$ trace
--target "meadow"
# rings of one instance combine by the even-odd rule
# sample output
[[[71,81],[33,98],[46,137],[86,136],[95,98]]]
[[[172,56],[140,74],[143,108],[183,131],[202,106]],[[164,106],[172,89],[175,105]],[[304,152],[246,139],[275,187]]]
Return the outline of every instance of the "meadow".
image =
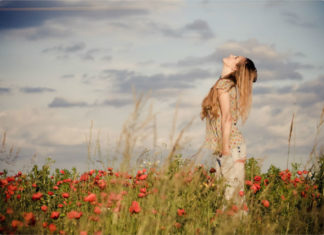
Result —
[[[54,160],[49,158],[42,167],[36,165],[28,172],[24,173],[20,171],[10,175],[6,170],[0,171],[0,233],[5,234],[324,234],[324,154],[313,151],[310,155],[311,165],[307,168],[293,162],[290,168],[281,169],[271,165],[265,174],[260,172],[260,163],[254,158],[249,158],[245,165],[245,189],[236,196],[244,198],[244,205],[239,205],[224,199],[224,191],[227,186],[223,179],[216,176],[215,167],[201,164],[197,165],[178,151],[178,147],[186,126],[173,141],[173,147],[160,164],[153,163],[148,167],[133,167],[130,163],[137,138],[136,131],[143,128],[143,123],[147,123],[149,118],[145,118],[143,122],[138,121],[140,102],[139,100],[129,121],[124,127],[120,140],[123,157],[120,167],[104,166],[99,169],[91,169],[85,172],[80,172],[75,168],[50,170]],[[324,111],[323,108],[318,130],[323,123]],[[91,152],[89,148],[89,161],[91,161]]]

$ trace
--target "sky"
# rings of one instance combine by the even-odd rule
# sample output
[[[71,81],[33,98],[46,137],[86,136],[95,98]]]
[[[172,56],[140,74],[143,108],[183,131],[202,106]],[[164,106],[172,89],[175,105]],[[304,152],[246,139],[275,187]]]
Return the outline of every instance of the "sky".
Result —
[[[323,148],[324,139],[323,130],[316,135],[321,113],[324,106],[324,66],[323,61],[324,1],[289,1],[273,0],[255,1],[213,0],[149,0],[101,0],[81,1],[77,0],[61,1],[1,0],[0,5],[0,127],[1,142],[0,170],[6,169],[13,172],[18,170],[29,171],[34,164],[43,165],[48,157],[55,160],[54,167],[70,169],[75,166],[80,172],[95,167],[117,166],[121,160],[122,151],[125,135],[124,126],[133,131],[132,160],[144,167],[155,162],[160,163],[170,150],[179,134],[183,133],[177,152],[200,163],[213,165],[215,158],[205,150],[199,151],[205,136],[205,122],[200,119],[201,102],[222,72],[222,59],[230,54],[248,57],[254,62],[258,72],[258,82],[253,84],[253,104],[246,124],[239,123],[239,127],[246,141],[248,158],[254,157],[260,161],[262,171],[266,171],[271,164],[283,169],[295,162],[305,165],[315,143],[319,153]],[[136,99],[143,95],[139,113],[134,113]],[[288,141],[291,122],[294,117],[294,125],[289,149]]]

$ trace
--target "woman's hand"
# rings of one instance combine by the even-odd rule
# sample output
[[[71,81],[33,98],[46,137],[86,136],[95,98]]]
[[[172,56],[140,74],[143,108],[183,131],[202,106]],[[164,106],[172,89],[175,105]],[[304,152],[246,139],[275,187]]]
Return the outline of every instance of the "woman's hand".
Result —
[[[245,158],[237,159],[235,162],[245,163],[247,159],[246,156]]]

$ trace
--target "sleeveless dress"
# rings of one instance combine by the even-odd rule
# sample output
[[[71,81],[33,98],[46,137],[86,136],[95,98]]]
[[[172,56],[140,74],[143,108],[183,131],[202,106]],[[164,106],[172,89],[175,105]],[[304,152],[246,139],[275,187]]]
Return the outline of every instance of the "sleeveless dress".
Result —
[[[237,93],[237,90],[235,84],[232,80],[228,79],[222,79],[221,77],[218,83],[215,88],[224,89],[229,92],[230,96],[230,110],[232,118],[232,122],[229,145],[230,149],[233,149],[245,142],[244,138],[242,134],[239,130],[237,125],[238,121]],[[207,148],[212,150],[213,154],[220,155],[222,151],[222,140],[221,117],[221,113],[217,119],[213,118],[208,112],[206,119],[206,129],[205,144]]]

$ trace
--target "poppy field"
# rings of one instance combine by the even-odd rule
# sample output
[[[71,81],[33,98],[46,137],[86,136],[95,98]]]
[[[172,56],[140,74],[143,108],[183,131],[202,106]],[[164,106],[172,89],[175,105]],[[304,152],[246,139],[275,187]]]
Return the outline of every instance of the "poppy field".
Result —
[[[266,173],[261,174],[257,161],[253,158],[248,159],[245,165],[246,175],[245,190],[239,192],[239,197],[244,197],[244,204],[240,206],[224,199],[223,195],[226,185],[221,178],[215,177],[215,169],[204,165],[194,166],[185,161],[180,154],[173,156],[168,164],[164,167],[152,166],[148,169],[144,168],[126,172],[116,170],[110,167],[101,170],[95,169],[79,174],[76,170],[56,169],[54,173],[50,174],[50,164],[45,164],[39,169],[36,165],[27,175],[20,172],[14,175],[7,175],[6,171],[1,172],[0,181],[1,188],[0,229],[1,234],[179,234],[291,234],[319,234],[324,232],[323,180],[324,164],[324,156],[320,157],[316,168],[305,170],[298,169],[298,164],[292,164],[292,169],[281,169],[271,166]]]
[[[143,130],[151,116],[140,123],[140,105],[136,105],[133,113],[123,129],[119,145],[122,149],[122,161],[119,167],[108,165],[81,172],[76,169],[52,169],[53,160],[49,157],[42,166],[34,165],[30,171],[25,173],[20,171],[10,175],[7,170],[0,171],[0,234],[7,234],[141,234],[324,234],[324,153],[316,154],[314,148],[311,154],[312,165],[307,168],[298,163],[292,163],[290,168],[282,169],[272,165],[262,174],[259,160],[249,156],[245,164],[245,178],[244,191],[239,191],[234,198],[243,199],[243,203],[239,205],[234,200],[226,201],[223,194],[228,186],[222,177],[218,177],[215,166],[205,164],[197,164],[192,158],[188,158],[179,153],[180,139],[187,126],[182,129],[175,141],[171,135],[172,149],[162,162],[154,162],[146,166],[133,166],[129,163],[134,156],[134,147],[139,136],[139,130]],[[89,138],[88,153],[91,162],[91,138]],[[324,122],[324,108],[317,130]],[[153,155],[148,159],[154,159]]]

